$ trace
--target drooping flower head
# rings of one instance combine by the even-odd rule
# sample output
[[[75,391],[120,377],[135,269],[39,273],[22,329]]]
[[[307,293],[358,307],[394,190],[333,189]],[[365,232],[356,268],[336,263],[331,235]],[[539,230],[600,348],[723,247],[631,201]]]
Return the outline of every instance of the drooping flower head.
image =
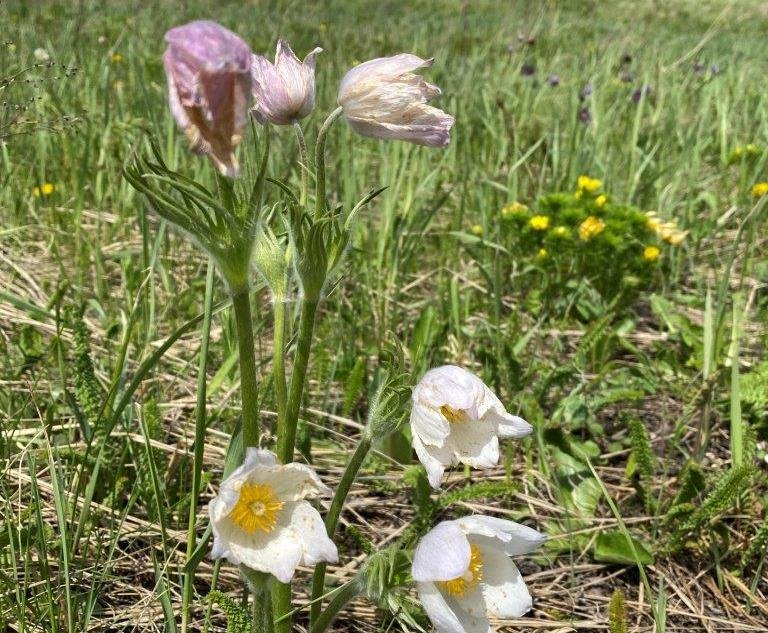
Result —
[[[421,601],[427,614],[439,633],[490,633],[489,617],[506,618],[520,617],[531,609],[532,599],[518,569],[509,557],[529,553],[541,545],[546,538],[536,530],[514,522],[489,516],[476,515],[440,523],[422,538],[414,553],[412,572]]]
[[[304,498],[319,495],[329,495],[330,491],[319,479],[312,469],[300,463],[278,464],[275,453],[265,450],[248,447],[244,464],[236,470],[222,483],[218,494],[208,506],[214,539],[211,555],[214,559],[225,557],[234,564],[242,564],[252,569],[272,574],[283,583],[290,581],[298,565],[314,565],[321,561],[334,562],[338,560],[337,548],[329,538],[319,512]]]
[[[185,131],[194,152],[210,156],[222,174],[231,177],[238,176],[238,165],[234,150],[241,140],[246,126],[250,86],[251,53],[247,44],[235,34],[215,22],[197,21],[170,30],[164,35],[168,46],[163,58],[168,81],[170,109],[179,126]]]
[[[461,463],[477,468],[493,468],[499,461],[499,437],[524,437],[532,432],[532,427],[521,418],[507,413],[502,403],[490,389],[476,376],[464,369],[456,366],[446,365],[428,371],[413,390],[410,422],[413,439],[413,445],[419,459],[426,468],[431,486],[439,488],[445,468]]]
[[[253,55],[251,70],[252,78],[252,89],[255,102],[253,112],[256,119],[262,124],[268,122],[279,125],[287,125],[307,116],[313,110],[315,98],[315,63],[317,54],[322,52],[322,48],[315,48],[306,56],[303,62],[298,59],[288,43],[282,39],[278,41],[274,64],[261,55]]]
[[[428,104],[429,100],[441,93],[438,87],[428,83],[412,71],[432,65],[433,59],[426,60],[411,54],[399,54],[391,57],[373,59],[357,66],[347,72],[340,84],[338,100],[345,117],[354,130],[363,135],[383,139],[397,139],[433,147],[444,147],[450,142],[450,130],[454,122],[454,117]]]

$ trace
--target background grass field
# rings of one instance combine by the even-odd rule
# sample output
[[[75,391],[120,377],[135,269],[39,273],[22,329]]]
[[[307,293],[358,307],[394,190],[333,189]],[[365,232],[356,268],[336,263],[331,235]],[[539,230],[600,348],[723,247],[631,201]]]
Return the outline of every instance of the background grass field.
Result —
[[[381,548],[441,517],[481,510],[533,524],[552,539],[541,555],[520,563],[535,602],[533,612],[504,630],[608,630],[610,594],[618,588],[625,597],[629,631],[764,631],[768,629],[767,517],[768,365],[765,360],[768,263],[765,214],[751,186],[768,178],[768,8],[757,0],[734,2],[408,2],[130,2],[0,2],[0,389],[0,627],[13,631],[177,630],[180,613],[200,336],[207,263],[205,256],[158,218],[122,178],[122,167],[148,136],[157,140],[171,165],[208,183],[212,167],[188,152],[167,111],[161,56],[165,29],[206,16],[238,32],[257,51],[271,56],[278,35],[287,38],[299,55],[319,44],[318,95],[309,130],[334,106],[337,81],[355,62],[403,51],[437,58],[427,78],[444,90],[438,106],[456,116],[452,144],[442,151],[358,138],[340,122],[329,137],[329,194],[348,207],[373,187],[389,187],[363,213],[343,279],[323,304],[299,442],[329,483],[337,479],[365,416],[367,394],[391,331],[405,345],[415,375],[444,361],[473,368],[537,429],[531,440],[507,445],[504,464],[482,483],[472,473],[454,472],[444,493],[428,497],[411,454],[396,437],[368,460],[342,520],[341,564],[330,571],[339,580],[355,575],[367,547]],[[681,246],[665,249],[647,287],[606,297],[583,275],[553,277],[506,225],[500,210],[513,200],[532,206],[544,193],[573,192],[580,174],[601,178],[610,199],[674,218],[689,234]],[[233,321],[225,303],[215,311],[209,357],[205,500],[220,481],[228,439],[239,417],[237,351]],[[359,599],[336,621],[338,631],[400,630],[413,606],[401,588],[375,602]],[[192,627],[225,630],[223,611],[206,599],[213,585],[238,598],[237,570],[203,560],[197,569]],[[266,376],[270,357],[271,319],[268,294],[256,286],[253,296],[258,355]],[[297,148],[289,129],[274,130],[270,173],[296,184],[299,175],[286,169]],[[272,388],[266,379],[261,393],[264,418],[272,420]],[[619,264],[596,252],[596,278]],[[247,166],[255,159],[249,135],[240,154]],[[623,539],[627,529],[635,539],[634,555]],[[102,432],[109,418],[118,422],[108,438]],[[214,303],[227,296],[216,279]],[[201,503],[198,534],[208,525]]]

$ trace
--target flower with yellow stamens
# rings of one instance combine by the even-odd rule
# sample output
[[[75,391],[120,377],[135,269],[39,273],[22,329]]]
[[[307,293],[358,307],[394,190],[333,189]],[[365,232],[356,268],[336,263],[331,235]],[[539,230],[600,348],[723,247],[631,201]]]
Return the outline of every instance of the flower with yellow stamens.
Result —
[[[298,565],[314,565],[321,561],[336,562],[338,558],[336,546],[328,537],[320,513],[304,498],[321,494],[329,495],[330,491],[319,479],[312,469],[300,463],[279,464],[275,455],[269,451],[248,447],[244,464],[236,470],[222,483],[218,494],[208,506],[214,539],[211,554],[213,558],[227,558],[230,562],[273,575],[282,582],[290,582]]]
[[[53,194],[55,190],[54,184],[50,183],[45,183],[40,186],[35,186],[32,191],[34,197],[38,198],[41,197],[45,197],[49,196]]]
[[[759,182],[754,184],[751,191],[753,196],[758,198],[768,194],[768,182]]]
[[[582,175],[578,177],[577,184],[577,190],[585,192],[592,194],[596,193],[602,186],[603,184],[601,180],[596,178],[592,178],[586,175]]]
[[[653,245],[649,245],[644,248],[643,255],[643,259],[649,262],[654,262],[658,260],[660,256],[661,252],[658,247]]]
[[[589,216],[581,223],[578,230],[579,236],[582,241],[589,241],[604,231],[605,227],[605,223],[600,219],[594,216]]]
[[[422,538],[414,552],[412,572],[420,599],[428,616],[436,626],[438,633],[453,633],[490,631],[489,618],[517,618],[528,612],[532,605],[532,599],[519,571],[509,556],[526,554],[538,548],[546,538],[534,529],[508,520],[482,515],[474,515],[439,523]]]
[[[550,221],[549,217],[545,215],[534,215],[529,221],[529,225],[533,230],[538,231],[545,231],[549,228]]]
[[[522,418],[509,414],[494,393],[475,375],[458,366],[449,365],[431,369],[421,379],[413,390],[410,422],[413,446],[419,459],[426,468],[430,484],[435,488],[439,488],[446,468],[461,463],[477,468],[493,468],[499,462],[499,438],[520,438],[532,433],[532,427]]]

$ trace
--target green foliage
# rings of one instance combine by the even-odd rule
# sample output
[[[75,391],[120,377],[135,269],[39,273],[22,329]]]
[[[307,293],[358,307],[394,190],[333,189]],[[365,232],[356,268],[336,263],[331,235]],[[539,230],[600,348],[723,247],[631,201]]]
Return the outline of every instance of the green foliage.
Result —
[[[650,512],[653,501],[651,494],[651,487],[655,466],[655,458],[646,427],[640,420],[631,416],[627,421],[631,449],[630,458],[627,467],[627,475],[631,476],[636,473],[639,481],[639,491],[647,512]]]
[[[363,391],[363,385],[366,378],[367,366],[367,359],[364,355],[360,355],[357,359],[345,382],[343,400],[341,411],[341,415],[348,417],[351,413],[358,402]]]
[[[768,515],[763,517],[763,521],[759,525],[758,529],[750,538],[748,547],[743,553],[740,562],[739,567],[742,573],[746,571],[755,563],[765,558],[768,553]]]
[[[252,633],[252,619],[247,610],[221,591],[215,590],[208,595],[207,600],[212,604],[218,605],[227,618],[227,633]]]
[[[631,535],[632,544],[628,543],[627,536],[620,530],[603,531],[596,537],[593,548],[593,556],[596,561],[628,565],[634,565],[638,564],[651,565],[655,561],[648,545]]]
[[[620,589],[616,589],[613,593],[609,605],[609,629],[610,633],[628,633],[628,617],[625,599]]]
[[[70,311],[70,322],[73,333],[74,348],[73,353],[72,376],[74,384],[74,396],[78,409],[79,417],[85,430],[86,439],[90,439],[92,432],[97,426],[100,417],[105,394],[95,374],[90,341],[90,332],[83,318],[82,312]]]

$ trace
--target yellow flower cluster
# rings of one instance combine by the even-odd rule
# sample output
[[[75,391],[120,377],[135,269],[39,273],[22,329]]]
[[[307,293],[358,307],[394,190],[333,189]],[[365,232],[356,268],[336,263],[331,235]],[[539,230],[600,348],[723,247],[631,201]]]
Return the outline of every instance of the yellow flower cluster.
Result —
[[[740,158],[744,156],[755,156],[760,154],[760,150],[756,144],[750,143],[744,146],[739,146],[734,149],[731,156],[736,159]]]
[[[595,237],[604,231],[605,227],[605,223],[600,219],[594,216],[589,216],[581,223],[578,230],[579,236],[582,241],[588,241]]]
[[[673,220],[665,222],[660,219],[655,211],[646,212],[647,220],[647,225],[648,229],[654,232],[664,241],[675,246],[681,244],[687,235],[689,231],[681,231],[677,226],[677,222]]]
[[[603,184],[601,180],[596,178],[592,178],[586,175],[582,175],[578,177],[577,183],[577,187],[578,191],[593,194],[597,192],[601,188]]]
[[[757,182],[752,188],[752,195],[758,198],[768,194],[768,182]]]
[[[55,186],[51,183],[45,183],[40,186],[35,186],[32,190],[33,196],[37,198],[44,196],[46,197],[52,195],[55,190]]]
[[[545,231],[549,228],[550,220],[548,216],[542,215],[535,215],[529,220],[529,224],[532,229],[538,231]]]

